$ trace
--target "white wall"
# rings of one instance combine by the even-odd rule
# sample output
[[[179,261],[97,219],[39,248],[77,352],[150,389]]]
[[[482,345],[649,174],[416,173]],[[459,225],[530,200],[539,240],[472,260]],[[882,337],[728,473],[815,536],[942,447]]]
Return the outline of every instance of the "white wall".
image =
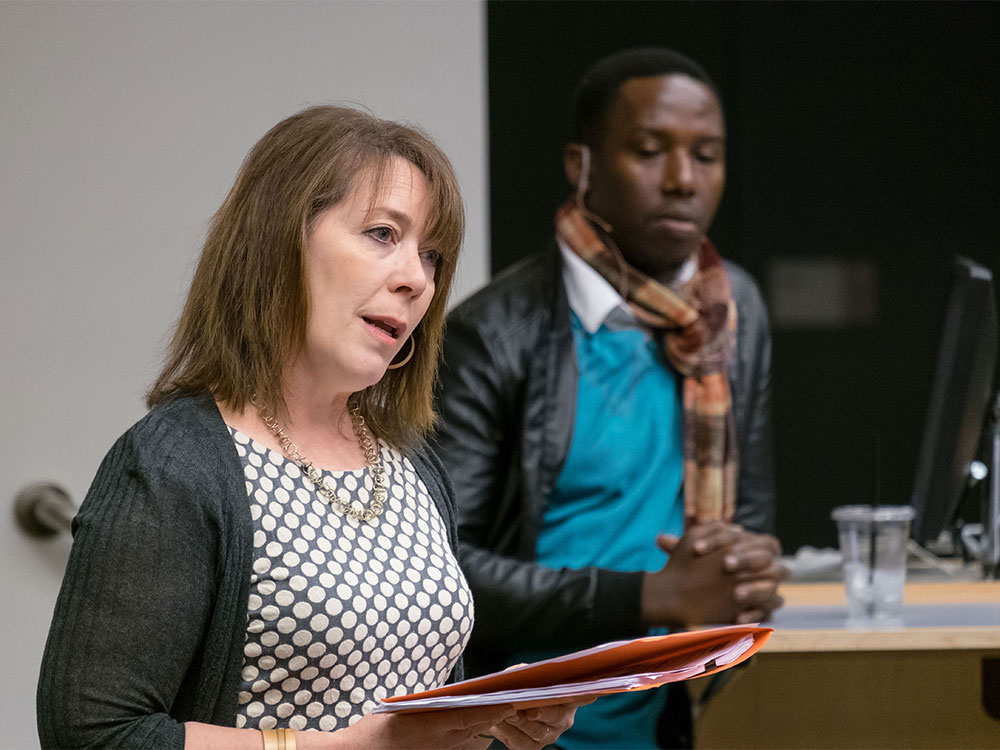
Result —
[[[70,539],[42,543],[26,539],[14,526],[9,510],[17,489],[34,480],[53,480],[65,486],[79,503],[103,454],[118,435],[143,413],[142,393],[156,373],[165,336],[178,312],[210,214],[218,207],[249,147],[276,121],[308,104],[331,101],[362,102],[378,115],[419,124],[437,139],[455,163],[467,202],[469,233],[453,299],[461,298],[487,278],[484,8],[479,0],[435,2],[0,2],[0,404],[0,501],[7,506],[0,517],[1,663],[9,679],[0,701],[0,747],[35,747],[34,694],[39,660]]]

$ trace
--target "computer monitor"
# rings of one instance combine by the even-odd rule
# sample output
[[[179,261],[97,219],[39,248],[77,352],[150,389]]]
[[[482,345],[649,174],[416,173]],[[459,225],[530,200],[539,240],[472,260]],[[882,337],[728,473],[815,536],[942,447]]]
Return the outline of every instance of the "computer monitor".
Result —
[[[954,524],[962,496],[969,483],[970,464],[976,459],[993,390],[997,366],[998,338],[997,306],[992,274],[989,269],[965,258],[956,258],[952,277],[936,371],[911,502],[915,512],[910,534],[918,544],[925,545]]]

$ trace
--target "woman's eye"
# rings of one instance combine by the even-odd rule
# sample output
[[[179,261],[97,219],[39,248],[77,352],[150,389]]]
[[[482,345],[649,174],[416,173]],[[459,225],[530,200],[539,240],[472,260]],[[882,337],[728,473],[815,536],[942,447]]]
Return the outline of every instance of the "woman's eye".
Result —
[[[435,250],[426,250],[421,253],[423,260],[427,263],[435,268],[439,266],[442,260],[441,254]]]
[[[379,226],[368,230],[366,233],[374,239],[383,243],[388,243],[393,241],[394,234],[392,228],[385,226]]]

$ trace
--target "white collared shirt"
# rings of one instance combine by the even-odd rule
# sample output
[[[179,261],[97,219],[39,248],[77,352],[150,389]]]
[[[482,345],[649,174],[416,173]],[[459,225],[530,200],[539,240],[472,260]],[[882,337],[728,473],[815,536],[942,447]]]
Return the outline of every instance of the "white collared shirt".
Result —
[[[570,308],[577,315],[586,332],[594,334],[615,310],[621,310],[636,327],[642,327],[628,304],[619,293],[601,274],[561,241],[557,241],[564,263],[562,275]],[[675,289],[687,282],[695,273],[696,263],[694,258],[689,258],[679,269],[670,286]],[[622,319],[620,315],[616,315],[617,319]]]

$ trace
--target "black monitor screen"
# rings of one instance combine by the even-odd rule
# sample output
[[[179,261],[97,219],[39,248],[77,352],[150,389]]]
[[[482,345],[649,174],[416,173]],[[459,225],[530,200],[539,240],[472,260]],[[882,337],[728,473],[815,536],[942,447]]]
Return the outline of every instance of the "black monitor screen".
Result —
[[[911,503],[915,509],[911,535],[920,545],[935,540],[941,532],[952,524],[968,481],[969,464],[975,459],[981,438],[997,365],[998,330],[996,298],[990,270],[964,258],[958,258],[955,262],[936,371]]]

